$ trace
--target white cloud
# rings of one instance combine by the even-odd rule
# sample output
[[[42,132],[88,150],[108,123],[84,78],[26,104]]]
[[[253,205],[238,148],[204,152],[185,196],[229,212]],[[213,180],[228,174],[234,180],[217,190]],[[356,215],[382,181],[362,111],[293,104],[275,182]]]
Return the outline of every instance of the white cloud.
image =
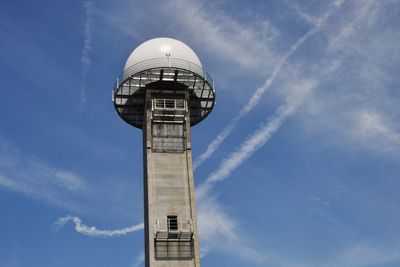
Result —
[[[45,161],[23,154],[12,146],[7,144],[5,140],[1,139],[0,152],[0,185],[14,191],[19,192],[31,197],[75,210],[79,210],[78,206],[75,205],[73,201],[65,201],[70,196],[76,196],[82,193],[87,193],[89,189],[84,179],[77,174],[67,170],[53,166]]]
[[[137,267],[142,266],[145,260],[145,254],[143,250],[141,250],[137,255],[132,266],[133,267]]]
[[[278,36],[279,32],[269,21],[265,20],[256,23],[250,26],[245,26],[223,13],[215,4],[189,0],[189,1],[176,0],[168,2],[161,6],[162,12],[168,16],[177,28],[181,31],[183,35],[187,36],[194,42],[201,46],[205,47],[210,53],[215,55],[220,58],[238,63],[243,67],[254,69],[267,64],[272,64],[277,58],[270,42]],[[175,16],[170,16],[172,12]],[[268,58],[268,62],[263,59]],[[176,10],[180,10],[177,14]]]
[[[334,4],[338,7],[339,7],[345,2],[347,1],[345,0],[334,0]]]
[[[62,170],[56,170],[55,169],[54,174],[56,181],[56,183],[70,191],[77,191],[81,190],[85,188],[85,184],[80,177],[73,173]]]
[[[328,46],[325,55],[326,59],[335,58],[341,58],[343,68],[335,78],[323,83],[325,89],[312,96],[306,105],[309,112],[301,124],[314,132],[318,131],[325,134],[325,139],[340,140],[341,148],[350,149],[357,147],[373,148],[377,152],[399,151],[399,134],[400,102],[394,84],[397,78],[397,74],[391,71],[400,67],[399,62],[400,54],[396,45],[400,39],[400,35],[395,33],[391,24],[389,15],[394,6],[394,1],[381,1],[368,0],[360,2],[356,1],[347,4],[341,18],[336,23],[332,23],[325,32],[327,38]]]
[[[209,250],[222,250],[230,253],[244,260],[253,262],[259,265],[274,264],[282,259],[268,250],[256,250],[243,239],[242,233],[237,229],[235,220],[226,214],[223,208],[218,204],[216,200],[210,197],[210,191],[216,182],[226,179],[231,173],[251,156],[256,151],[264,145],[280,127],[284,120],[291,116],[302,103],[312,89],[316,87],[317,83],[312,80],[306,80],[294,86],[292,93],[288,95],[285,104],[278,108],[277,112],[239,146],[238,150],[233,152],[223,161],[216,170],[208,176],[205,182],[196,188],[196,196],[199,201],[199,222],[202,252],[204,256]]]
[[[35,191],[40,189],[40,187],[52,187],[73,192],[84,191],[86,190],[86,184],[83,179],[76,174],[68,171],[56,168],[40,160],[32,158],[14,158],[15,163],[8,166],[4,165],[1,161],[3,157],[13,157],[10,155],[2,155],[0,158],[0,166],[2,166],[2,173],[7,173],[10,180],[12,180],[14,185],[14,189],[20,189],[24,192],[24,187],[30,188],[29,191]]]
[[[353,38],[357,37],[358,34],[362,33],[360,31],[362,27],[367,25],[371,23],[376,20],[376,16],[379,12],[374,8],[378,8],[379,6],[375,6],[375,0],[366,0],[361,3],[352,9],[346,11],[353,13],[347,24],[343,27],[338,27],[339,33],[329,34],[327,35],[330,36],[328,47],[331,51],[336,51],[340,49],[354,50],[363,49],[362,44],[361,47],[358,41],[354,42]]]
[[[365,242],[363,243],[355,244],[348,247],[339,254],[335,264],[330,266],[358,267],[367,266],[382,266],[390,264],[394,266],[393,264],[400,264],[400,253],[398,248],[394,247],[384,247],[377,245],[371,245]]]
[[[322,200],[320,197],[313,196],[309,196],[308,199],[317,203],[319,203],[325,206],[330,206],[331,204],[330,202]]]
[[[2,176],[0,176],[0,185],[19,191],[18,189],[19,187],[14,181]]]
[[[234,242],[237,238],[234,228],[235,228],[235,223],[233,219],[227,216],[222,208],[218,204],[216,200],[211,198],[203,199],[199,202],[198,213],[198,217],[200,228],[200,233],[201,239],[205,241],[206,245],[212,243],[218,242],[219,239],[222,238],[227,241]]]
[[[194,170],[201,166],[204,162],[210,158],[219,147],[222,143],[230,134],[236,126],[238,122],[238,117],[235,117],[216,137],[207,147],[206,151],[205,151],[196,158],[193,164],[193,166]]]
[[[359,110],[354,112],[353,119],[355,124],[352,128],[354,136],[358,138],[366,140],[370,145],[374,145],[374,140],[381,140],[377,145],[382,145],[383,142],[387,142],[392,145],[394,149],[399,148],[400,142],[400,136],[399,125],[396,126],[393,122],[388,119],[384,114],[376,111],[366,110]]]
[[[93,226],[88,226],[82,223],[81,218],[74,216],[67,216],[65,217],[59,217],[53,225],[53,227],[56,231],[63,227],[67,223],[71,221],[75,224],[75,228],[76,232],[92,237],[109,237],[125,235],[134,232],[144,229],[144,224],[142,223],[125,228],[121,229],[113,230],[100,230]]]
[[[170,35],[186,42],[190,45],[195,44],[198,48],[203,49],[212,57],[224,62],[229,62],[231,66],[235,66],[231,70],[244,68],[264,74],[266,68],[270,68],[279,58],[278,52],[275,48],[276,41],[280,34],[278,29],[266,18],[259,19],[252,16],[248,23],[242,23],[226,14],[220,7],[220,3],[212,2],[188,0],[174,0],[165,2],[161,5],[156,1],[136,1],[125,1],[123,8],[117,11],[119,18],[105,11],[102,17],[116,29],[136,38],[139,42],[146,38],[151,38],[153,34]],[[147,28],[138,29],[137,24],[146,24]],[[152,34],[149,33],[148,28],[152,28]],[[151,13],[152,17],[144,15]],[[154,17],[159,18],[154,21]]]
[[[307,260],[299,260],[286,253],[280,254],[272,247],[270,249],[262,248],[253,244],[244,238],[244,233],[242,233],[237,221],[232,217],[226,214],[226,209],[219,204],[216,199],[207,196],[207,198],[200,200],[198,212],[201,252],[203,257],[211,251],[227,252],[246,262],[262,266],[297,267],[354,267],[391,265],[400,263],[400,254],[397,244],[383,246],[375,242],[374,246],[366,242],[359,242],[355,244],[345,244],[341,246],[331,248],[333,251],[324,257],[311,258]],[[325,206],[330,206],[331,204],[321,199],[320,197],[310,196],[309,199]],[[257,246],[257,249],[252,248]]]
[[[369,31],[362,26],[377,23],[374,19],[382,15],[382,7],[379,1],[369,3],[358,2],[359,6],[343,11],[350,17],[345,19],[331,23],[327,28],[331,30],[335,26],[335,30],[331,33],[324,32],[328,37],[329,47],[312,69],[313,73],[311,88],[324,84],[317,94],[306,93],[308,107],[313,100],[319,107],[316,111],[323,122],[334,125],[344,132],[350,131],[354,140],[369,139],[369,146],[372,142],[372,138],[380,144],[379,139],[384,139],[393,145],[399,145],[399,127],[392,118],[397,112],[390,117],[382,108],[377,111],[371,111],[377,103],[365,102],[365,91],[359,92],[360,88],[348,82],[346,75],[352,76],[353,71],[348,69],[348,60],[354,60],[360,62],[361,67],[365,61],[363,57],[370,57],[378,51],[384,51],[386,45],[381,49],[369,51],[362,42]],[[235,151],[229,155],[198,189],[198,196],[208,200],[210,190],[215,182],[223,180],[231,174],[233,170],[239,166],[261,146],[267,142],[273,133],[279,128],[280,124],[294,112],[298,106],[295,103],[293,111],[288,107],[286,113],[283,105],[275,117],[270,120],[254,133]],[[361,248],[350,248],[339,255],[335,255],[335,259],[331,261],[322,259],[310,264],[295,263],[291,260],[281,256],[270,253],[270,259],[264,262],[272,262],[271,266],[334,266],[341,267],[366,266],[392,263],[398,261],[399,256],[395,249],[383,249],[367,246],[361,246]],[[227,233],[235,233],[235,219],[224,215],[217,218],[218,224],[227,225],[226,229],[233,229]],[[329,207],[330,203],[312,195],[309,199]],[[344,74],[335,81],[334,77],[325,80],[327,76],[340,69],[339,74]],[[318,129],[320,124],[308,116],[307,120],[311,127]],[[376,65],[373,60],[367,63],[380,75],[381,67]],[[362,79],[371,76],[371,71],[363,71]],[[215,216],[210,213],[203,215],[212,222]],[[294,78],[287,83],[289,87],[296,83]],[[292,95],[294,100],[298,98],[290,93],[297,91],[291,89],[287,96]],[[343,6],[344,1],[335,1],[338,6]],[[378,94],[385,93],[383,88],[379,88]],[[352,78],[356,83],[365,81]],[[224,210],[220,208],[217,212],[224,214]],[[218,244],[214,245],[212,249],[218,250]],[[368,257],[362,257],[363,253],[369,253]],[[354,68],[356,76],[360,69]],[[232,249],[231,253],[237,256],[236,251]],[[298,99],[299,106],[304,100]],[[300,74],[300,80],[304,78],[304,74]],[[221,240],[220,247],[226,243]],[[381,95],[373,100],[382,99]],[[338,88],[347,83],[347,87]],[[326,84],[328,83],[339,82],[339,84]],[[313,95],[310,102],[308,96]],[[399,106],[392,105],[396,110]],[[323,99],[317,98],[322,95]],[[207,207],[212,207],[208,203]],[[382,83],[376,82],[382,86]]]
[[[308,13],[304,10],[302,6],[301,6],[296,2],[292,0],[286,0],[283,2],[287,4],[286,5],[294,10],[302,19],[308,23],[313,25],[317,24],[318,20],[318,18]]]
[[[270,118],[257,130],[241,144],[237,150],[233,152],[225,159],[222,162],[217,169],[208,176],[205,182],[198,187],[197,196],[201,198],[205,197],[215,183],[223,180],[229,176],[232,172],[249,158],[256,151],[264,145],[280,127],[283,122],[294,113],[301,104],[312,89],[316,86],[316,82],[311,80],[306,80],[301,83],[299,82],[293,89],[293,93],[289,95],[285,104],[280,106],[274,115]]]
[[[236,126],[240,119],[244,117],[254,109],[259,103],[262,97],[265,93],[271,86],[281,71],[282,67],[286,64],[288,60],[310,37],[319,32],[321,28],[334,11],[335,10],[331,10],[320,17],[316,21],[314,27],[301,37],[286,51],[273,68],[271,75],[266,79],[263,85],[256,90],[249,100],[239,112],[221,132],[217,136],[208,146],[205,152],[204,152],[195,160],[194,165],[195,169],[211,157],[213,153],[217,150],[224,140],[226,139]]]
[[[200,199],[198,211],[199,228],[201,251],[201,256],[203,257],[210,251],[216,251],[228,252],[248,262],[252,262],[260,265],[264,265],[271,262],[271,255],[265,251],[259,251],[252,248],[248,242],[243,239],[243,235],[237,227],[235,220],[226,214],[225,210],[220,206],[216,200],[210,197]]]

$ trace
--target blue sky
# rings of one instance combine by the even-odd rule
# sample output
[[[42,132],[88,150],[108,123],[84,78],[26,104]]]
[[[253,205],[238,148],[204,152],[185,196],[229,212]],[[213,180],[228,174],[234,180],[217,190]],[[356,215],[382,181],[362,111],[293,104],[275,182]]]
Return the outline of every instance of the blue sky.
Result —
[[[123,122],[115,112],[111,100],[111,92],[130,52],[142,42],[155,37],[169,37],[179,39],[193,48],[217,84],[217,105],[208,119],[192,129],[193,154],[197,168],[195,172],[203,266],[324,267],[400,267],[400,91],[398,87],[400,68],[400,0],[222,1],[171,0],[167,1],[60,1],[5,1],[0,2],[0,59],[2,87],[0,101],[0,267],[33,266],[110,266],[133,267],[143,266],[143,206],[141,132]]]

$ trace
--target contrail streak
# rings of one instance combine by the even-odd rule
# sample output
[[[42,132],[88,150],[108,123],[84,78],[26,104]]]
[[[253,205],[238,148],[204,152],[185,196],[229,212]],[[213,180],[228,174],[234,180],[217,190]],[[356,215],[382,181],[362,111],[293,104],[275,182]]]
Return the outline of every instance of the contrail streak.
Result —
[[[320,18],[311,30],[301,37],[290,47],[279,61],[275,66],[270,76],[264,83],[261,87],[259,87],[249,100],[248,102],[222,131],[217,136],[211,143],[207,148],[195,161],[193,165],[194,169],[198,168],[198,167],[212,155],[226,138],[233,130],[241,118],[245,116],[257,106],[262,96],[270,87],[276,78],[279,74],[283,66],[288,60],[298,49],[301,46],[312,36],[319,31],[329,17],[333,11],[328,12]]]
[[[91,44],[92,40],[92,31],[93,15],[94,11],[93,2],[89,0],[88,0],[84,2],[84,5],[86,13],[85,31],[84,42],[84,46],[82,51],[81,60],[82,65],[81,82],[80,88],[81,90],[80,99],[81,103],[85,103],[86,101],[86,77],[91,64],[90,56],[90,52],[92,48]]]
[[[211,189],[214,183],[223,180],[227,177],[238,167],[244,162],[256,151],[264,145],[280,127],[284,121],[294,113],[301,104],[310,91],[318,84],[314,81],[310,80],[296,88],[297,90],[296,94],[287,99],[287,103],[278,108],[274,116],[265,122],[263,126],[257,130],[248,138],[244,142],[238,149],[230,154],[227,159],[223,160],[217,170],[209,175],[205,182],[197,188],[196,196],[200,199],[204,198]]]
[[[299,81],[293,86],[293,89],[286,99],[286,103],[282,105],[278,108],[273,116],[266,120],[264,124],[242,143],[238,149],[230,154],[227,159],[223,160],[216,171],[215,171],[209,175],[203,184],[196,188],[196,195],[200,200],[205,198],[215,183],[226,179],[230,174],[250,157],[259,149],[267,143],[276,131],[278,131],[284,121],[294,114],[308,96],[318,85],[323,77],[337,70],[342,65],[342,58],[338,58],[328,62],[322,61],[314,66],[314,68],[321,71],[314,77],[316,78]]]
[[[82,223],[81,219],[79,217],[71,216],[62,217],[58,218],[56,222],[52,226],[56,231],[63,227],[67,223],[71,221],[75,224],[75,228],[76,232],[89,236],[94,237],[109,237],[125,235],[134,232],[141,230],[145,227],[143,223],[139,224],[129,227],[121,229],[115,230],[100,230],[93,226],[88,226]]]

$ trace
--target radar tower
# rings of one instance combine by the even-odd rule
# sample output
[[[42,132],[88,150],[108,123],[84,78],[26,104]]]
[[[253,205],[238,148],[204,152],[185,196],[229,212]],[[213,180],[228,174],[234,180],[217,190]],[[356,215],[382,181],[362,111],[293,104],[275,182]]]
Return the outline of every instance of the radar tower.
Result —
[[[143,135],[145,243],[145,267],[200,267],[200,262],[195,195],[192,162],[191,128],[208,116],[215,104],[215,91],[214,82],[204,69],[198,57],[192,49],[185,44],[177,40],[169,38],[156,38],[147,41],[138,46],[128,58],[123,72],[118,78],[113,94],[113,101],[116,111],[123,120],[132,126],[142,129]]]

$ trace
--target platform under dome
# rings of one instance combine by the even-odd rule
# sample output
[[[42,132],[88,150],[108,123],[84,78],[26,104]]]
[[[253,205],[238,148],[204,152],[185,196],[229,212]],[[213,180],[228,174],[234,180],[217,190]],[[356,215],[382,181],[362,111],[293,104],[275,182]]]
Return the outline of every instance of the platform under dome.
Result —
[[[145,104],[146,89],[173,90],[185,90],[189,92],[188,107],[190,110],[190,124],[195,125],[206,117],[211,111],[215,102],[215,97],[214,82],[203,68],[200,60],[196,54],[192,49],[182,42],[171,38],[156,38],[147,41],[138,46],[131,54],[128,58],[124,68],[124,71],[118,79],[113,95],[113,102],[118,113],[127,123],[142,129]]]

